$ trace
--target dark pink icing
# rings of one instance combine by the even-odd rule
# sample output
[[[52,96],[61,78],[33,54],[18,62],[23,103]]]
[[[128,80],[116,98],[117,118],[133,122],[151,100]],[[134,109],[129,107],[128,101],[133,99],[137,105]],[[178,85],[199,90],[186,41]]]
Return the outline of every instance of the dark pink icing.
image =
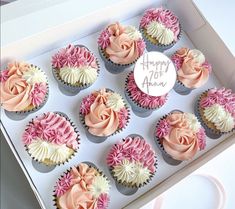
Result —
[[[103,192],[98,198],[97,203],[97,209],[107,209],[110,201],[110,199],[107,193],[104,194]]]
[[[204,150],[206,146],[206,138],[205,129],[204,128],[200,128],[199,132],[197,132],[197,136],[199,144],[199,148],[200,150]]]
[[[67,47],[62,49],[54,55],[53,54],[52,61],[52,66],[55,68],[59,69],[65,67],[73,67],[77,68],[85,66],[90,66],[94,68],[98,69],[96,58],[93,53],[88,50],[87,48],[78,46],[70,45]]]
[[[60,179],[59,180],[56,184],[55,189],[55,193],[57,197],[59,197],[66,193],[67,192],[71,185],[72,175],[70,172],[69,173],[62,175],[64,176]]]
[[[8,70],[4,70],[0,71],[0,82],[5,82],[8,78]]]
[[[147,142],[143,139],[137,136],[138,137],[128,137],[124,140],[114,145],[111,149],[107,157],[107,165],[111,167],[117,165],[124,159],[126,159],[132,162],[138,162],[149,169],[151,173],[154,173],[156,169],[155,165],[156,161],[155,157],[155,153]]]
[[[134,78],[134,74],[135,73],[131,72],[128,77],[127,80],[126,89],[133,101],[140,105],[141,107],[154,109],[160,107],[164,105],[167,99],[167,94],[162,96],[156,96],[158,97],[148,95],[143,92],[140,90],[135,82]]]
[[[66,144],[69,148],[76,149],[77,149],[78,145],[78,136],[70,122],[66,120],[66,118],[61,116],[58,114],[51,112],[46,113],[34,119],[33,120],[28,126],[23,134],[23,142],[25,145],[29,145],[32,141],[38,138],[58,145]]]
[[[167,119],[163,119],[161,120],[160,120],[158,125],[157,126],[156,131],[156,135],[158,138],[162,138],[168,134],[170,129],[170,125],[168,124]]]
[[[129,113],[127,109],[124,107],[118,112],[119,124],[119,128],[121,129],[125,128],[128,122],[129,117]]]
[[[108,29],[106,29],[102,31],[98,39],[98,44],[101,48],[102,49],[108,48],[107,47],[108,45],[109,47],[111,34],[109,33]]]
[[[35,83],[33,89],[30,94],[30,98],[33,106],[38,106],[44,101],[47,91],[47,87],[46,83]]]

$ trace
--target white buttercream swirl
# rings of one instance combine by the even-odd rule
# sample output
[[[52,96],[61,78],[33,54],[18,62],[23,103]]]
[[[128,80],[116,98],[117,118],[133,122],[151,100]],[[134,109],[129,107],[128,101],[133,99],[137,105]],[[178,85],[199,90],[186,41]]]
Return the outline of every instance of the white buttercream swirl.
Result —
[[[65,81],[65,82],[70,84],[73,85],[76,83],[77,83],[78,80],[79,70],[78,68],[64,67],[60,69],[59,74],[62,80]]]
[[[37,67],[35,66],[30,66],[30,68],[26,71],[23,72],[22,78],[26,80],[26,82],[33,85],[33,84],[38,83],[46,83],[47,81],[45,74]]]
[[[102,194],[108,193],[110,189],[110,185],[109,182],[106,177],[99,175],[97,176],[95,176],[91,185],[89,186],[89,190],[95,198],[97,198]]]
[[[173,42],[174,40],[174,35],[173,31],[172,31],[164,26],[163,24],[159,23],[156,21],[152,21],[147,27],[147,34],[154,38],[161,44],[167,45]]]
[[[123,108],[125,103],[124,102],[122,96],[117,93],[111,93],[108,97],[107,102],[107,106],[111,108],[115,111],[120,111],[121,108]]]
[[[235,126],[235,124],[234,120],[232,116],[229,112],[226,112],[226,116],[222,119],[221,120],[221,121],[216,122],[215,125],[217,129],[223,132],[228,132],[232,130]]]
[[[135,41],[136,41],[142,38],[142,37],[141,33],[133,26],[129,25],[125,27],[125,32],[130,38],[131,39]]]
[[[151,174],[148,168],[146,167],[142,167],[144,166],[140,163],[136,163],[134,167],[134,171],[135,175],[132,182],[138,186],[139,186],[145,183],[145,181],[146,183],[149,178],[150,180],[150,176]]]
[[[201,127],[201,125],[197,118],[194,114],[189,113],[185,113],[185,115],[187,119],[189,126],[190,129],[194,131],[193,132],[197,133]]]
[[[201,65],[206,61],[205,58],[204,54],[200,51],[196,49],[193,49],[191,50],[187,53],[193,57],[195,62],[196,62],[200,65]]]

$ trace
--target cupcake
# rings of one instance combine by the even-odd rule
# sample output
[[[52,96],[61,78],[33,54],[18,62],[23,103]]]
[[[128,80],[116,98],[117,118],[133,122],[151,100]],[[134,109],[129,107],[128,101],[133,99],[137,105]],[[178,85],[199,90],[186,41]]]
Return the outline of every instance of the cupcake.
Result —
[[[195,106],[195,113],[199,118],[202,124],[206,131],[206,135],[212,139],[216,139],[225,134],[231,132],[235,129],[235,93],[233,93],[231,89],[226,89],[224,87],[217,89],[218,88],[213,88],[206,91],[201,94]]]
[[[206,145],[206,137],[204,128],[203,128],[195,115],[190,113],[184,113],[180,111],[173,111],[167,115],[166,115],[159,120],[156,126],[155,136],[155,140],[158,146],[162,152],[163,157],[168,164],[175,165],[179,164],[183,161],[190,160],[194,157],[199,150],[205,149]]]
[[[43,164],[43,165],[52,166],[63,164],[67,161],[77,152],[79,144],[79,134],[74,125],[65,114],[61,113],[53,112],[48,112],[33,119],[27,126],[23,134],[22,139],[25,146],[26,150],[31,157],[36,161]]]
[[[147,94],[146,94],[139,89],[135,81],[133,71],[129,73],[129,75],[127,77],[125,87],[125,95],[135,114],[142,117],[147,116],[149,116],[153,111],[158,109],[163,106],[166,102],[167,98],[167,93],[166,95],[158,96],[151,96]]]
[[[162,52],[170,48],[180,39],[181,35],[181,27],[179,21],[179,20],[170,10],[162,8],[151,8],[146,11],[141,19],[140,24],[140,30],[142,34],[146,44],[146,47],[147,51],[158,51]]]
[[[110,198],[109,197],[110,183],[105,175],[95,167],[91,166],[86,163],[80,163],[77,167],[73,167],[62,175],[57,182],[55,188],[54,195],[54,199],[55,205],[57,209],[100,209],[107,209],[108,207]]]
[[[113,135],[125,129],[129,122],[130,116],[129,109],[125,103],[121,95],[110,90],[105,88],[98,91],[96,91],[89,95],[84,98],[83,99],[80,106],[80,117],[82,122],[87,130],[89,135],[88,139],[92,140],[92,135],[94,138],[94,142],[99,143],[105,140],[109,136]]]
[[[29,64],[22,62],[15,62],[8,63],[7,69],[1,71],[0,76],[0,94],[1,106],[5,111],[6,115],[12,119],[17,120],[25,118],[29,114],[38,110],[46,103],[48,96],[49,92],[49,88],[47,78],[45,74],[39,67]]]
[[[133,26],[127,25],[129,26],[122,26],[118,22],[110,25],[103,30],[100,35],[98,39],[98,47],[100,55],[104,62],[106,68],[110,73],[117,74],[124,71],[127,68],[134,64],[137,60],[143,53],[145,49],[145,43],[140,32]]]
[[[202,52],[196,49],[181,48],[174,53],[171,58],[177,70],[177,80],[174,89],[177,93],[184,95],[189,94],[193,89],[198,88],[202,86],[208,81],[209,75],[211,73],[212,69],[211,65],[208,62]]]
[[[138,135],[130,135],[118,143],[113,145],[108,154],[107,159],[107,164],[111,173],[113,177],[117,183],[122,185],[125,187],[135,188],[139,188],[145,185],[150,182],[156,171],[157,162],[155,153],[151,147],[142,136]]]
[[[78,45],[70,45],[62,49],[55,54],[52,58],[52,62],[53,74],[58,83],[59,87],[64,94],[71,95],[75,95],[79,93],[79,91],[89,87],[96,81],[99,73],[99,65],[98,60],[92,52],[84,46]]]

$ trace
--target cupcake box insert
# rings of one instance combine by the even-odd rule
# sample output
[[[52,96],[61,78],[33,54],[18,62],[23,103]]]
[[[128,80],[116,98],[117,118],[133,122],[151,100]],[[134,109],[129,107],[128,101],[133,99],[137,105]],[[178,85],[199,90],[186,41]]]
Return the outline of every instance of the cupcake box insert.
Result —
[[[66,44],[62,45],[57,44],[58,48],[54,48],[50,51],[27,60],[26,57],[33,56],[24,50],[25,60],[42,68],[45,72],[49,81],[50,89],[49,97],[47,103],[37,112],[30,115],[21,121],[14,121],[8,118],[1,108],[1,127],[8,142],[17,158],[23,170],[25,170],[32,187],[35,192],[37,197],[43,208],[54,209],[52,197],[54,186],[61,173],[73,166],[85,161],[90,161],[97,165],[111,181],[110,200],[110,208],[115,209],[123,208],[131,202],[146,192],[153,188],[158,188],[157,185],[173,174],[180,170],[193,161],[183,162],[179,165],[173,167],[165,163],[161,156],[161,153],[154,141],[153,134],[155,130],[155,124],[162,116],[175,109],[180,109],[184,111],[193,113],[193,108],[198,96],[204,91],[210,88],[226,85],[218,80],[224,81],[232,76],[224,71],[224,77],[221,79],[217,79],[219,69],[214,66],[211,56],[207,56],[213,66],[213,71],[207,83],[202,87],[193,91],[192,93],[186,96],[182,96],[177,94],[172,90],[169,94],[168,102],[160,109],[152,113],[152,115],[146,118],[141,118],[137,116],[131,111],[131,116],[130,123],[124,131],[108,138],[105,142],[98,144],[90,142],[86,137],[85,131],[79,119],[79,108],[83,97],[94,91],[103,87],[107,87],[122,95],[125,99],[124,91],[125,83],[125,79],[131,69],[128,69],[124,72],[114,76],[104,69],[104,64],[99,55],[97,48],[97,38],[100,32],[76,40],[74,43],[70,38],[70,43],[84,45],[94,52],[100,62],[100,75],[96,82],[90,87],[81,92],[76,96],[66,96],[59,91],[57,83],[52,74],[51,69],[51,57],[61,48],[66,46]],[[28,122],[36,116],[49,111],[57,111],[64,112],[76,125],[80,134],[80,141],[79,150],[68,163],[57,167],[52,171],[45,174],[41,173],[34,169],[31,162],[31,157],[27,154],[21,141],[21,137]],[[111,146],[118,141],[131,133],[136,133],[142,135],[153,148],[156,152],[158,159],[158,168],[155,175],[149,184],[139,190],[134,194],[130,196],[126,196],[118,192],[113,181],[106,164],[106,157]],[[201,42],[190,32],[190,27],[184,22],[183,9],[179,10],[170,0],[169,9],[176,9],[175,13],[179,16],[182,21],[183,34],[179,42],[171,49],[166,51],[166,55],[172,55],[179,47],[197,48],[204,52],[206,46],[202,46]],[[114,11],[112,18],[124,24],[133,25],[138,28],[141,15],[132,18],[127,21],[120,20],[127,18],[127,12],[123,12],[122,18],[118,18]],[[157,1],[148,0],[145,6],[140,0],[131,9],[136,16],[139,8],[138,14],[143,13],[145,9],[150,8]],[[228,134],[217,140],[212,140],[207,137],[207,148],[203,151],[196,154],[195,159],[217,145],[232,134]],[[136,207],[129,206],[125,207],[129,209],[140,207],[138,201]],[[100,31],[108,24],[100,24],[99,31]],[[163,1],[158,1],[154,6],[159,7]],[[5,56],[10,53],[3,47]],[[48,50],[47,41],[45,41],[45,50]],[[123,0],[120,4],[125,4],[127,0]],[[198,26],[192,18],[191,20],[196,24],[194,29]],[[68,37],[74,34],[72,30]],[[198,17],[201,21],[201,16],[197,13]],[[201,41],[206,42],[207,37]],[[113,5],[113,10],[118,6]],[[194,40],[195,46],[190,40]],[[184,31],[191,36],[188,37]],[[142,204],[147,200],[143,199]],[[100,9],[100,14],[104,11]],[[17,53],[12,55],[17,57]],[[198,36],[200,37],[200,30]]]

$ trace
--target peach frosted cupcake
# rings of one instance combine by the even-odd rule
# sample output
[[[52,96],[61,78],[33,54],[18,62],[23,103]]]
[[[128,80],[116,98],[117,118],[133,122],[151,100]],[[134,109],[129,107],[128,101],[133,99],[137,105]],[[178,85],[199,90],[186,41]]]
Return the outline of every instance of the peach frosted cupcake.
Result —
[[[117,22],[106,27],[101,33],[98,39],[98,46],[99,52],[107,70],[112,73],[115,74],[119,73],[123,71],[127,68],[134,64],[137,60],[143,53],[145,49],[145,43],[140,32],[133,26],[127,25],[129,26],[124,26]]]
[[[46,103],[48,96],[49,92],[49,88],[47,78],[45,74],[39,67],[23,62],[19,62],[15,61],[8,64],[6,69],[1,71],[0,76],[0,93],[1,107],[4,109],[7,116],[14,120],[19,120],[25,118],[29,114],[38,110]]]
[[[206,145],[206,137],[204,128],[203,128],[195,115],[191,113],[186,113],[176,110],[161,118],[156,125],[156,129],[154,137],[156,142],[162,153],[164,160],[169,164],[173,165],[177,165],[183,161],[187,160],[191,160],[196,154],[200,150],[205,149]]]
[[[175,52],[172,56],[171,58],[176,67],[177,71],[177,80],[174,89],[177,93],[184,95],[189,94],[193,89],[198,88],[202,86],[208,81],[210,73],[211,73],[212,69],[211,65],[209,64],[204,55],[202,52],[196,49],[182,48],[181,48]]]
[[[80,117],[84,125],[87,130],[87,134],[89,134],[88,139],[94,138],[93,142],[99,143],[105,140],[109,136],[113,135],[125,129],[129,122],[130,116],[129,109],[126,104],[121,95],[110,90],[105,88],[98,91],[92,93],[84,98],[83,98],[82,102],[80,106]]]

